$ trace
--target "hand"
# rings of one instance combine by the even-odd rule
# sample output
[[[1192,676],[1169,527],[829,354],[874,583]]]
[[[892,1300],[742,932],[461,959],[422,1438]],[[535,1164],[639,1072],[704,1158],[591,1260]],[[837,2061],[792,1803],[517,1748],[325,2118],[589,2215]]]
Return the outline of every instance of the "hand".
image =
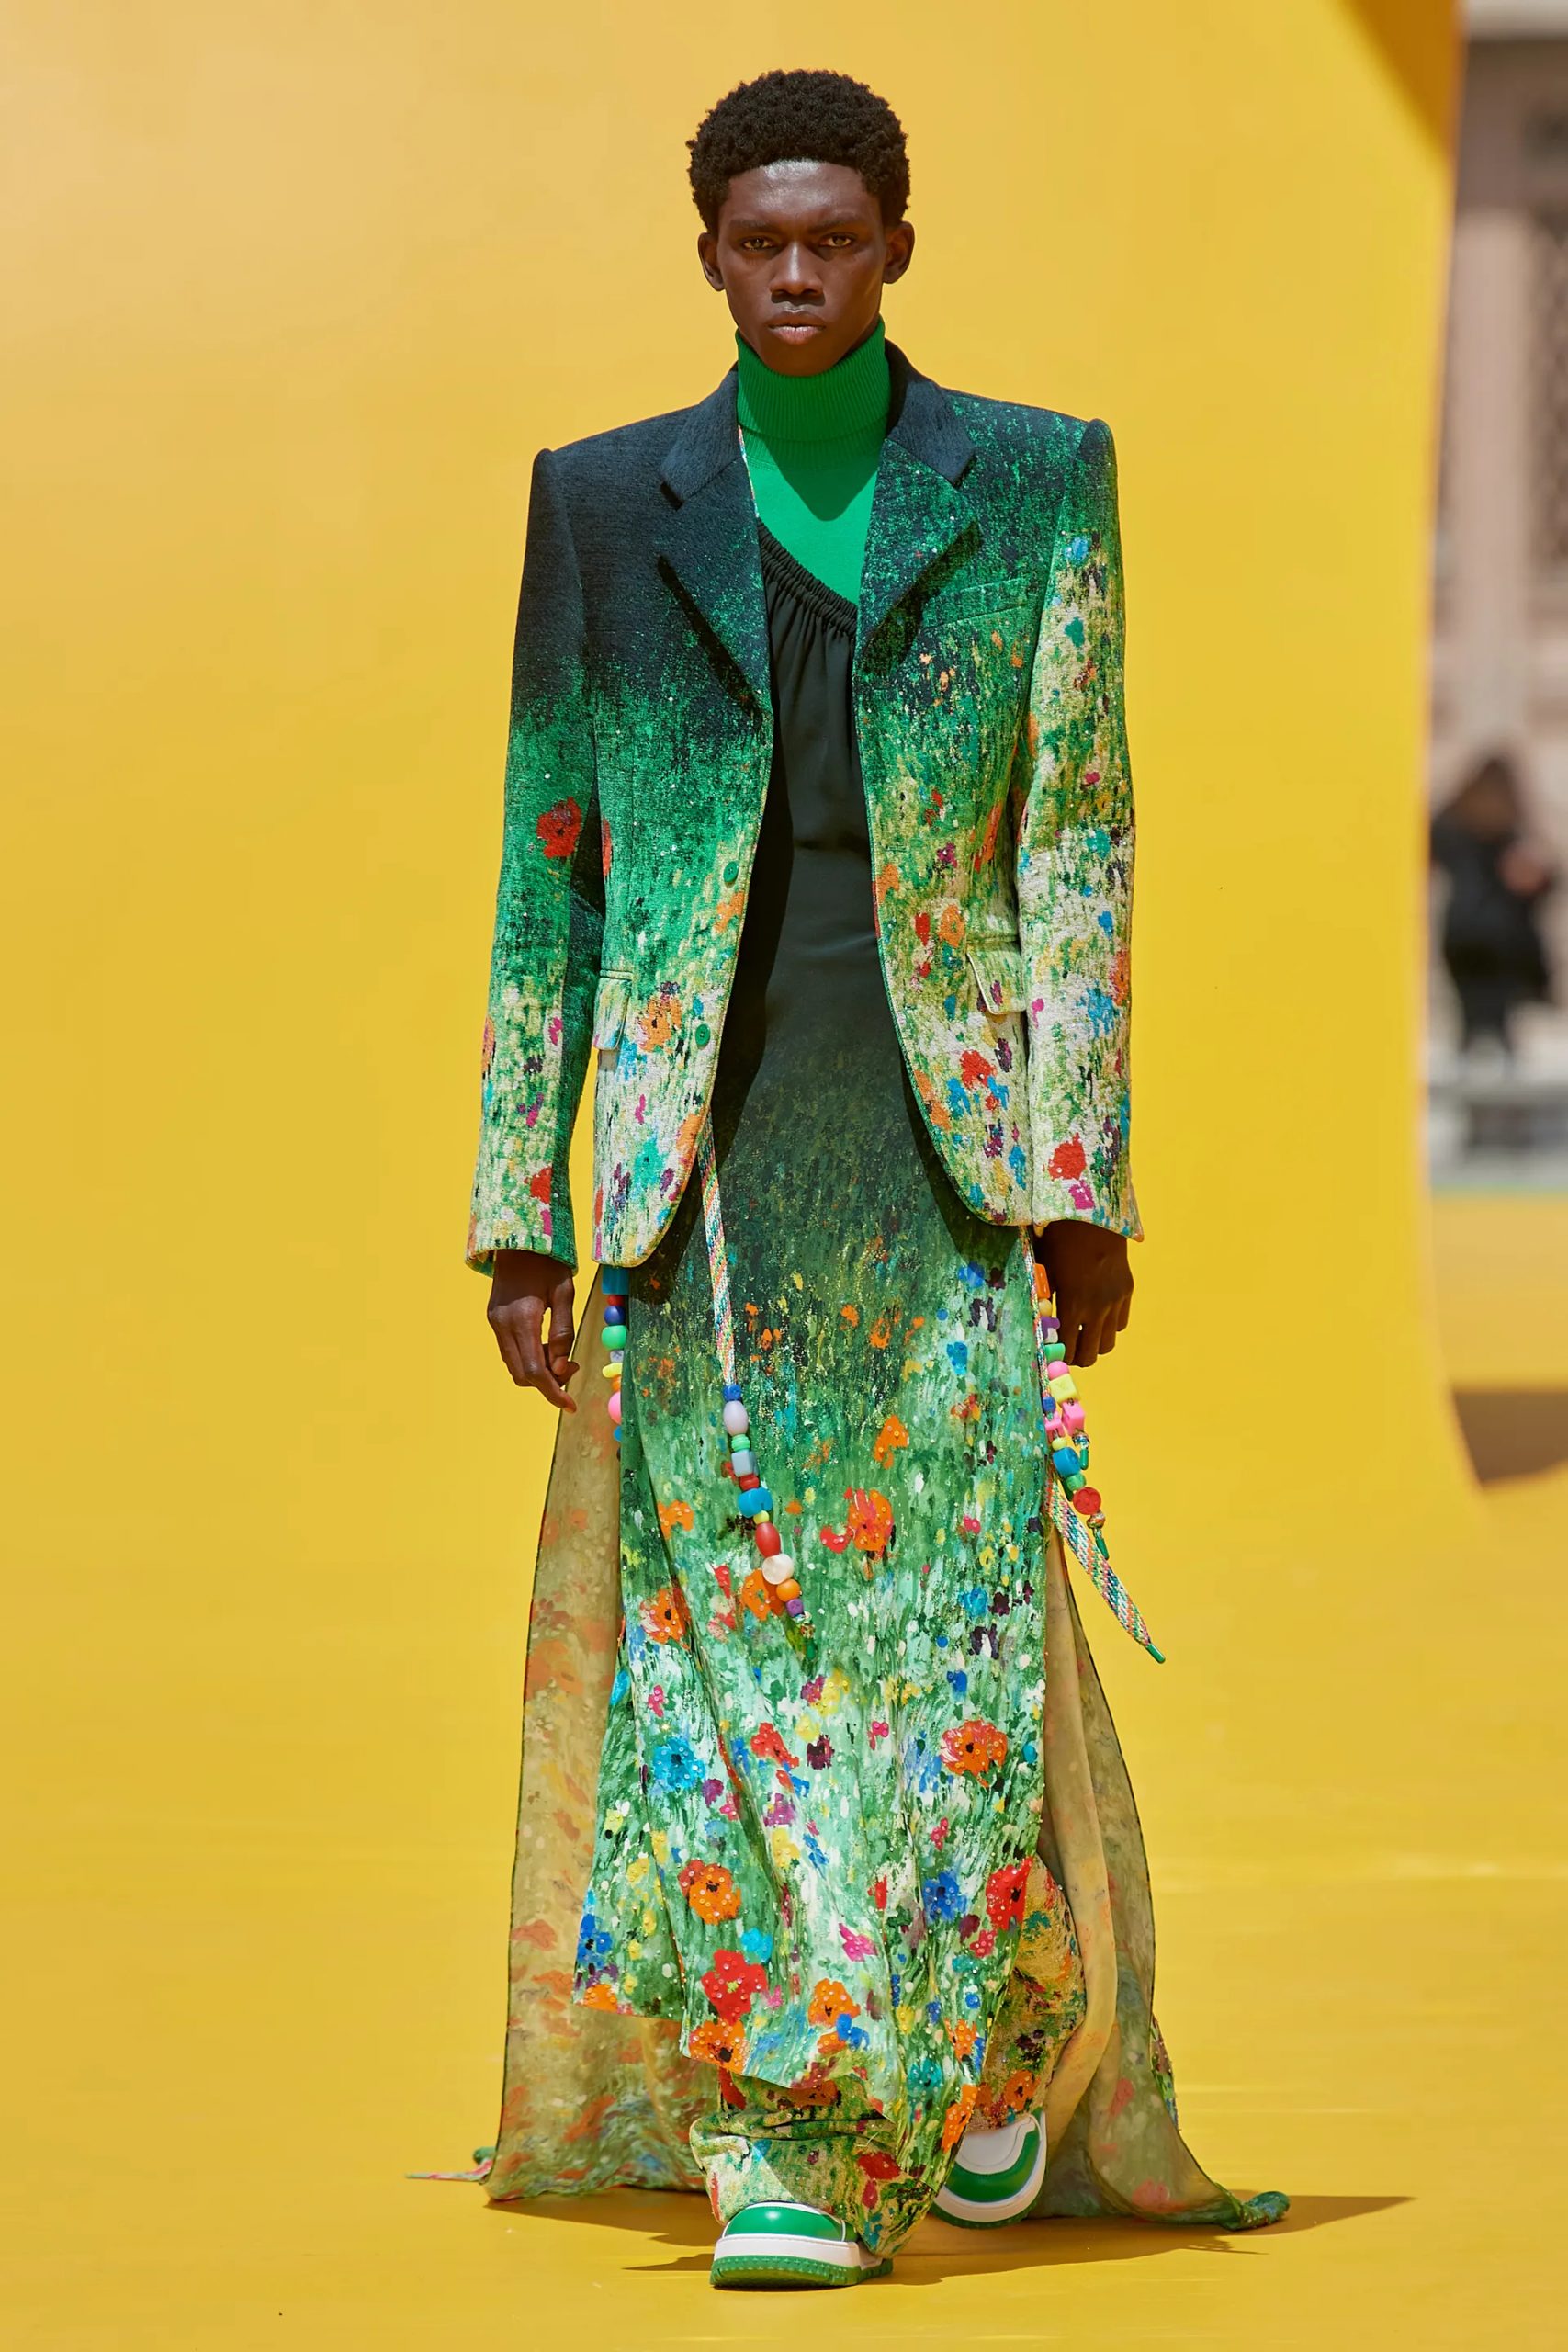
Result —
[[[574,1282],[571,1269],[559,1261],[529,1250],[497,1250],[487,1316],[506,1367],[517,1385],[536,1388],[559,1410],[576,1411],[566,1387],[581,1368],[571,1358],[574,1326]],[[543,1334],[547,1309],[549,1319],[547,1341]]]
[[[1128,1324],[1134,1286],[1125,1236],[1083,1222],[1059,1219],[1041,1228],[1040,1252],[1055,1297],[1055,1306],[1068,1365],[1086,1366],[1113,1349],[1118,1335]]]

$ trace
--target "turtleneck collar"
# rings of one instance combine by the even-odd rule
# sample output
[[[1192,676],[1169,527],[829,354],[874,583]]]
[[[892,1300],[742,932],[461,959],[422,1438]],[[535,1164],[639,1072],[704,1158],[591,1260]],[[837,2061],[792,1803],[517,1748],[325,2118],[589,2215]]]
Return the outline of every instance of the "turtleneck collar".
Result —
[[[814,377],[787,377],[768,368],[738,334],[738,421],[742,430],[754,432],[769,442],[808,442],[832,440],[885,430],[890,401],[890,382],[884,326],[879,319],[870,337],[829,370]]]

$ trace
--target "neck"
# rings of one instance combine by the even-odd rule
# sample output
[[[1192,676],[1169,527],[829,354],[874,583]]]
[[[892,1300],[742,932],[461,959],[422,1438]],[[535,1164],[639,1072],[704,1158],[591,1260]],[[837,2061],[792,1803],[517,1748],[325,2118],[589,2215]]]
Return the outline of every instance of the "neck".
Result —
[[[769,441],[795,442],[840,439],[852,435],[881,434],[887,417],[890,391],[884,328],[879,319],[866,339],[830,368],[814,376],[792,377],[772,370],[738,334],[738,418],[742,430],[755,432]]]

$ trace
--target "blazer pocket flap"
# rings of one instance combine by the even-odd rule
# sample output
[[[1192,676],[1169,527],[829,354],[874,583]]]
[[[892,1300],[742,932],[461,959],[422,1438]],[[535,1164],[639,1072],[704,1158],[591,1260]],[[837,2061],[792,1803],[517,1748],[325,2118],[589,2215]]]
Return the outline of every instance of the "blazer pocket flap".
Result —
[[[602,1052],[616,1049],[623,1039],[633,988],[633,977],[630,973],[608,972],[601,975],[595,998],[592,1035],[593,1047]]]
[[[968,948],[968,962],[976,984],[982,1008],[987,1014],[996,1015],[1021,1012],[1025,1004],[1024,958],[1020,945],[972,942]]]

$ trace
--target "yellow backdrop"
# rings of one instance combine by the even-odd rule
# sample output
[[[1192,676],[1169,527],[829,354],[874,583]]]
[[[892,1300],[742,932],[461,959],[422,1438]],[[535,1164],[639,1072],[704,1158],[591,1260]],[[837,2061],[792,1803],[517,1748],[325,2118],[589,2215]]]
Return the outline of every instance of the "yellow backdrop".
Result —
[[[835,62],[883,86],[910,130],[919,249],[889,324],[924,368],[952,384],[1110,418],[1120,450],[1131,598],[1131,723],[1141,810],[1134,1153],[1148,1227],[1131,1338],[1089,1388],[1116,1556],[1172,1663],[1160,1673],[1097,1625],[1159,1864],[1222,1871],[1411,1841],[1471,1836],[1483,1806],[1450,1764],[1502,1702],[1470,1696],[1464,1606],[1478,1524],[1433,1359],[1416,1119],[1422,652],[1453,32],[1436,1],[998,0],[981,13],[886,0],[852,9],[577,4],[13,0],[8,247],[6,1001],[17,1023],[0,1199],[10,1283],[6,1527],[28,1657],[8,1735],[45,1792],[28,1830],[44,2075],[24,2140],[38,2174],[103,2160],[102,2130],[157,2178],[274,2179],[305,2143],[352,2177],[457,2154],[489,2128],[525,1578],[551,1428],[504,1380],[462,1264],[512,618],[534,449],[701,396],[728,363],[728,320],[697,277],[682,142],[721,89],[772,62]],[[1422,1692],[1394,1737],[1382,1724],[1390,1683]]]

